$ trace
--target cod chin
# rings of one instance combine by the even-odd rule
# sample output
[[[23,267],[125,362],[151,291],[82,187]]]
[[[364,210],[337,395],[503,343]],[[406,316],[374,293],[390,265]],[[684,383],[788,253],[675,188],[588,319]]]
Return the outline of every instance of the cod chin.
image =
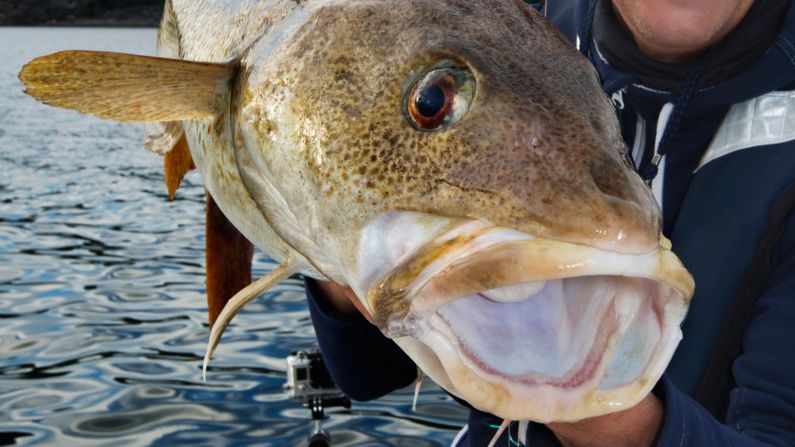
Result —
[[[661,235],[659,247],[647,252],[610,251],[581,244],[543,238],[476,220],[448,219],[412,212],[387,212],[364,228],[360,243],[358,280],[353,287],[381,330],[409,354],[432,379],[476,408],[509,420],[572,421],[629,408],[646,396],[664,371],[682,335],[679,327],[694,289],[693,280]]]

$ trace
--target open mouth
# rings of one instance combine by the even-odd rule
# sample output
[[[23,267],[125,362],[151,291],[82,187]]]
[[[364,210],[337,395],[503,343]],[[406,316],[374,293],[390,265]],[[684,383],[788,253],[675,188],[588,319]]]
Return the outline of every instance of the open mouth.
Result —
[[[429,321],[430,328],[442,333],[458,349],[462,360],[479,375],[516,381],[529,385],[543,384],[564,388],[576,387],[594,379],[600,369],[612,366],[601,382],[606,386],[611,387],[627,383],[639,375],[660,339],[661,331],[657,299],[644,294],[654,289],[644,286],[645,280],[608,276],[597,276],[553,280],[516,285],[472,295],[452,301],[439,308]],[[524,300],[517,300],[516,296],[526,296]],[[611,354],[614,361],[606,364]]]
[[[572,420],[602,414],[632,405],[649,391],[665,368],[681,336],[680,326],[693,290],[693,280],[663,240],[660,249],[639,255],[611,252],[577,244],[537,238],[508,229],[471,225],[448,232],[415,252],[368,290],[367,302],[380,328],[401,345],[428,374],[450,391],[480,409],[513,420]]]

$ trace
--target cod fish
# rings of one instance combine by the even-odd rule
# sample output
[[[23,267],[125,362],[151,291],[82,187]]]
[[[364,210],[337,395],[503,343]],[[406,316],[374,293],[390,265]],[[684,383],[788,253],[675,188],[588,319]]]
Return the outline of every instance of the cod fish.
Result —
[[[629,162],[614,113],[590,64],[539,14],[519,0],[168,0],[160,29],[157,58],[115,53],[68,51],[34,59],[19,74],[30,95],[46,103],[120,121],[149,123],[147,145],[162,154],[184,143],[214,202],[242,234],[282,265],[231,298],[212,328],[208,359],[224,328],[246,303],[293,273],[350,286],[375,324],[443,388],[481,410],[509,420],[571,421],[624,409],[639,402],[659,379],[681,337],[680,325],[695,287],[693,280],[661,234],[659,206]]]

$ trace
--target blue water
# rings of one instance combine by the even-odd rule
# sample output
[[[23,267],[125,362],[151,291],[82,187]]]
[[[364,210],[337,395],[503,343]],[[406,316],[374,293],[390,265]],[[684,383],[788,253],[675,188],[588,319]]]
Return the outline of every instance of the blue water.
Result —
[[[123,29],[0,28],[0,203],[0,444],[81,446],[196,445],[303,445],[310,428],[308,411],[282,393],[286,357],[292,350],[313,348],[316,342],[306,308],[304,292],[298,279],[289,280],[248,306],[228,329],[210,367],[207,384],[201,382],[201,362],[208,336],[204,295],[203,191],[199,176],[190,173],[175,202],[166,201],[161,159],[141,148],[142,128],[101,120],[69,111],[46,107],[23,95],[16,74],[23,63],[36,56],[66,49],[110,50],[146,54],[153,52],[155,31]],[[338,445],[448,446],[464,417],[464,411],[433,384],[424,385],[417,412],[410,411],[413,389],[404,389],[374,402],[354,404],[352,410],[331,410],[325,425]],[[275,266],[272,261],[258,253],[254,276],[260,276]]]

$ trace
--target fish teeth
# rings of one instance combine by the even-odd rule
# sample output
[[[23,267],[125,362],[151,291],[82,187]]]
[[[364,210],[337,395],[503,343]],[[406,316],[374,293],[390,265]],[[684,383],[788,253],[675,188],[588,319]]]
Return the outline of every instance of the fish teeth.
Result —
[[[516,284],[481,292],[482,295],[493,301],[502,302],[518,302],[523,301],[539,293],[544,289],[546,282],[544,281],[536,281]]]

